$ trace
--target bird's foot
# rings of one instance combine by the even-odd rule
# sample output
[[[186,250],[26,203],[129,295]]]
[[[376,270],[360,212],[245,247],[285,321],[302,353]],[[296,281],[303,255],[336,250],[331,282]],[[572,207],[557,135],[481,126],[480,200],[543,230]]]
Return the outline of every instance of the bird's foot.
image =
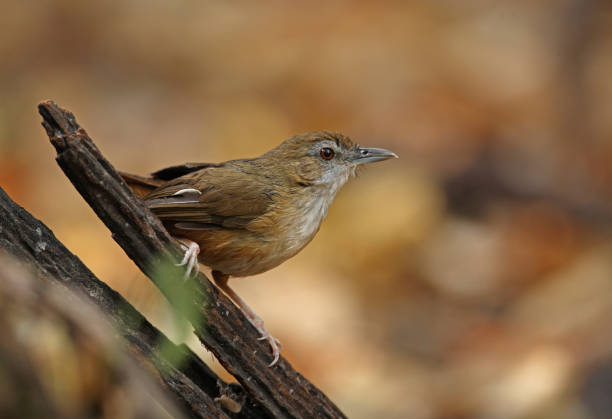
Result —
[[[275,338],[265,329],[263,320],[228,286],[229,275],[228,275],[216,270],[212,270],[212,275],[215,282],[232,300],[242,311],[251,324],[255,327],[260,334],[259,340],[267,340],[271,348],[273,359],[269,366],[270,367],[276,364],[280,357],[280,353],[281,345],[279,340]]]
[[[253,325],[258,331],[261,335],[257,340],[266,340],[269,344],[271,348],[272,352],[273,360],[268,366],[270,367],[274,365],[278,362],[280,355],[280,351],[282,346],[279,340],[270,334],[264,326],[263,320],[257,316],[255,319],[249,319]]]
[[[200,250],[199,245],[195,242],[188,240],[180,239],[181,247],[185,252],[184,256],[181,262],[174,266],[186,266],[186,270],[184,278],[186,280],[190,278],[193,270],[194,275],[197,275],[199,272],[199,268],[198,257]]]

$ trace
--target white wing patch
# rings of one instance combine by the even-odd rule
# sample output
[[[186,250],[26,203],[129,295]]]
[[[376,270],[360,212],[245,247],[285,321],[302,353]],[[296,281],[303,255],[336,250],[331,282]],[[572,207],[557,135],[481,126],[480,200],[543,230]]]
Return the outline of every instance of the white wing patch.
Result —
[[[182,195],[195,194],[199,195],[203,194],[199,190],[191,188],[185,188],[187,189],[182,189],[173,194],[173,196]]]
[[[180,190],[176,192],[170,196],[162,198],[157,198],[150,200],[146,202],[149,207],[160,205],[179,204],[199,203],[200,195],[202,195],[201,191],[193,188],[186,188]]]

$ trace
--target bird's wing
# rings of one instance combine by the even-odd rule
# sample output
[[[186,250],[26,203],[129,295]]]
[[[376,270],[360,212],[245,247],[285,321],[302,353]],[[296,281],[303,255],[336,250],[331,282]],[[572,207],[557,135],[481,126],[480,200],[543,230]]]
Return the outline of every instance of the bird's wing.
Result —
[[[150,209],[164,222],[172,222],[175,227],[187,230],[196,230],[216,228],[235,229],[248,229],[248,224],[268,211],[269,206],[273,203],[273,192],[271,186],[258,181],[256,176],[248,174],[232,165],[214,165],[188,174],[170,181],[153,191],[145,197],[145,201]]]
[[[151,176],[154,179],[168,181],[205,168],[210,167],[218,167],[224,164],[210,163],[185,163],[183,164],[175,165],[158,170],[152,173]]]
[[[209,163],[185,163],[183,164],[167,167],[154,172],[149,176],[142,176],[124,172],[118,172],[121,176],[135,194],[141,198],[144,198],[154,190],[158,188],[166,182],[196,171],[209,167],[216,167],[223,164]]]

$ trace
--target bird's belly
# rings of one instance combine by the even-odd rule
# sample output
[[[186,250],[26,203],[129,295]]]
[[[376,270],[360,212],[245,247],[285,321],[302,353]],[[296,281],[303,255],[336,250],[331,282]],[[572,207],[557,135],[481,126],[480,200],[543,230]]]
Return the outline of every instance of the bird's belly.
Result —
[[[255,275],[272,269],[296,254],[309,242],[305,241],[300,247],[285,237],[272,234],[263,235],[245,231],[227,231],[220,230],[214,231],[199,232],[198,236],[191,235],[187,237],[200,245],[199,261],[210,268],[232,276],[238,277]]]
[[[212,269],[233,276],[248,276],[262,273],[275,267],[295,255],[309,243],[317,232],[331,202],[332,196],[321,196],[311,200],[301,200],[299,205],[277,206],[274,211],[268,213],[249,224],[249,229],[237,229],[233,230],[219,229],[211,229],[195,231],[171,231],[174,236],[185,237],[198,243],[200,247],[199,261]]]

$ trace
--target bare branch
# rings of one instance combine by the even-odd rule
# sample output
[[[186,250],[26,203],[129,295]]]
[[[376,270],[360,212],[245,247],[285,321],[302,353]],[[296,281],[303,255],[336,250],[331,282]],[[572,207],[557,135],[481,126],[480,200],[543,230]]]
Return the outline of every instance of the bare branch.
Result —
[[[75,187],[113,234],[113,237],[140,269],[156,283],[172,304],[188,318],[201,342],[216,356],[219,361],[240,383],[255,400],[273,417],[344,417],[341,411],[318,389],[300,374],[282,357],[274,367],[268,367],[272,357],[267,344],[258,340],[258,332],[224,294],[217,290],[203,274],[190,281],[182,281],[182,269],[174,267],[172,263],[180,261],[181,249],[169,235],[158,220],[128,188],[111,165],[102,155],[84,129],[80,128],[72,114],[60,108],[50,100],[39,104],[39,111],[44,120],[43,124],[58,154],[57,159],[58,163]],[[164,266],[164,275],[158,274],[160,264]]]
[[[0,248],[15,256],[33,270],[43,282],[59,284],[80,295],[100,309],[125,338],[133,355],[149,370],[156,370],[162,384],[173,394],[175,399],[196,417],[227,417],[214,399],[220,396],[220,390],[229,387],[211,370],[185,345],[176,346],[151,324],[132,306],[116,292],[102,282],[73,254],[62,244],[46,226],[17,204],[0,188]],[[251,398],[247,396],[239,415],[233,416],[244,418],[266,417]],[[172,362],[166,355],[172,353],[177,362]]]

